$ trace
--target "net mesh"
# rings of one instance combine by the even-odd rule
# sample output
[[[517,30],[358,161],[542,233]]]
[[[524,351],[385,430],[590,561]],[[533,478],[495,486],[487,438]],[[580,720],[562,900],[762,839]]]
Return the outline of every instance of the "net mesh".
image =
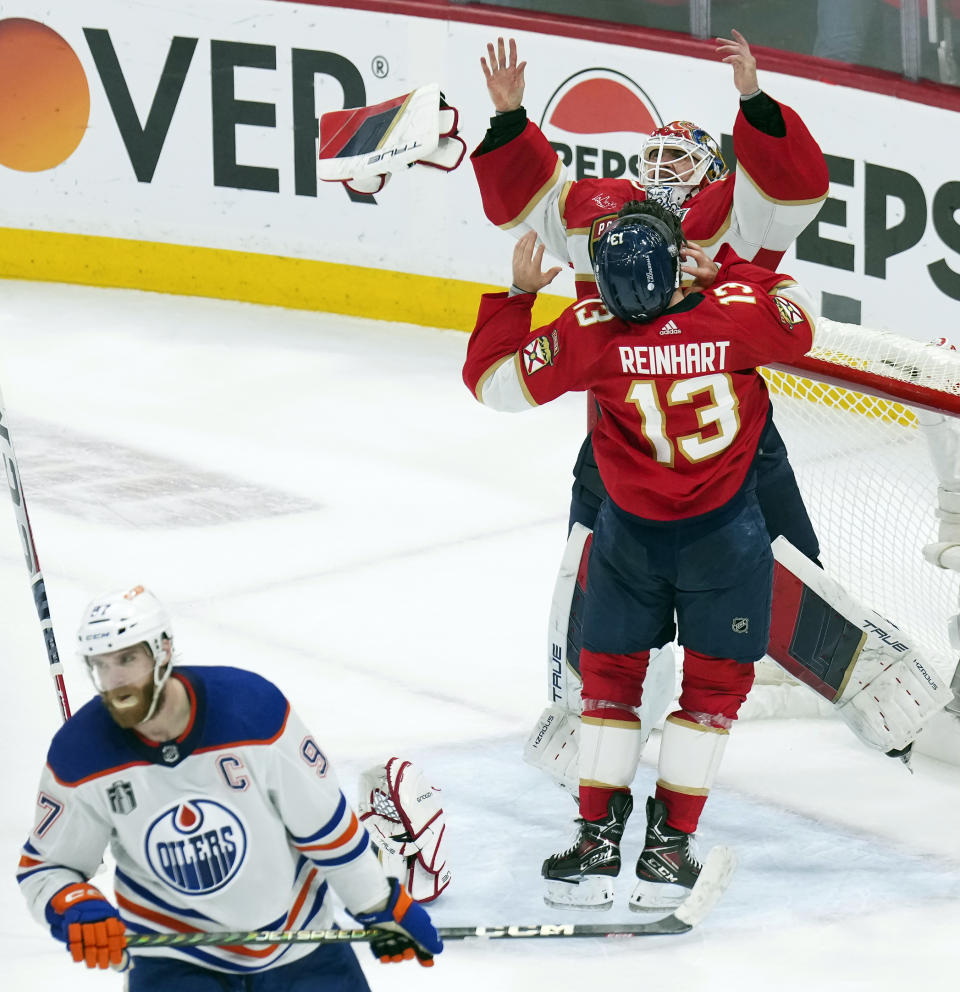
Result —
[[[937,541],[937,479],[924,430],[911,405],[787,371],[763,369],[774,405],[774,416],[820,542],[823,568],[861,602],[901,628],[946,675],[954,671],[957,657],[949,645],[946,622],[957,611],[960,576],[927,563],[921,553],[924,545]],[[960,396],[960,352],[856,326],[822,320],[811,356],[828,362],[840,380],[848,368],[869,374],[871,391],[895,391],[897,382],[924,387],[924,405],[935,403],[938,396]]]

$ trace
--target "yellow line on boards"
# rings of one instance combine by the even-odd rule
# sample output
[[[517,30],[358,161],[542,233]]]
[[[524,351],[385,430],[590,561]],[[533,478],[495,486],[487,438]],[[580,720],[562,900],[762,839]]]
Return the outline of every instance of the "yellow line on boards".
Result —
[[[468,331],[474,326],[480,294],[505,288],[463,281],[283,256],[97,236],[20,229],[0,228],[0,277],[132,289],[234,300]],[[550,322],[572,300],[541,293],[534,308],[534,327]]]

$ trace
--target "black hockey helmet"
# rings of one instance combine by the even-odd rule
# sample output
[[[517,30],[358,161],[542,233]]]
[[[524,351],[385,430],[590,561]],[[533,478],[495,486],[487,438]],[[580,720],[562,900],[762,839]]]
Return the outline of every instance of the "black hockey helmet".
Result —
[[[595,243],[593,250],[594,273],[603,303],[614,315],[629,323],[642,323],[653,319],[668,307],[674,292],[679,287],[681,234],[676,217],[654,203],[636,203],[637,212],[629,212],[630,204]]]

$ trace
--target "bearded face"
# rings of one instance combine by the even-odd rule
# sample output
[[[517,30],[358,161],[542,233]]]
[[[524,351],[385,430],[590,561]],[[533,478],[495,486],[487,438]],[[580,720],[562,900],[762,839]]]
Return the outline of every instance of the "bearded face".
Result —
[[[157,692],[154,677],[154,660],[152,652],[146,643],[140,643],[130,647],[89,657],[87,661],[92,678],[110,715],[119,726],[125,729],[131,729],[143,722],[159,708],[163,700],[163,689],[159,689],[160,695],[154,706],[154,698]]]
[[[149,680],[146,685],[126,686],[102,692],[101,697],[111,716],[120,728],[131,729],[144,721],[151,709],[156,690],[151,672]],[[160,698],[154,712],[162,705],[164,689],[160,689]]]

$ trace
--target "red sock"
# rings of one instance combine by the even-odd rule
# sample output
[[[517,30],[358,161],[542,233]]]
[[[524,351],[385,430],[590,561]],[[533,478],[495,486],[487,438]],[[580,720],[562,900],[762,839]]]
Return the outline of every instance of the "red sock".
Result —
[[[667,808],[667,825],[676,830],[680,830],[686,833],[692,833],[696,831],[700,816],[707,800],[708,796],[696,796],[675,792],[658,785],[654,797],[664,802]]]

